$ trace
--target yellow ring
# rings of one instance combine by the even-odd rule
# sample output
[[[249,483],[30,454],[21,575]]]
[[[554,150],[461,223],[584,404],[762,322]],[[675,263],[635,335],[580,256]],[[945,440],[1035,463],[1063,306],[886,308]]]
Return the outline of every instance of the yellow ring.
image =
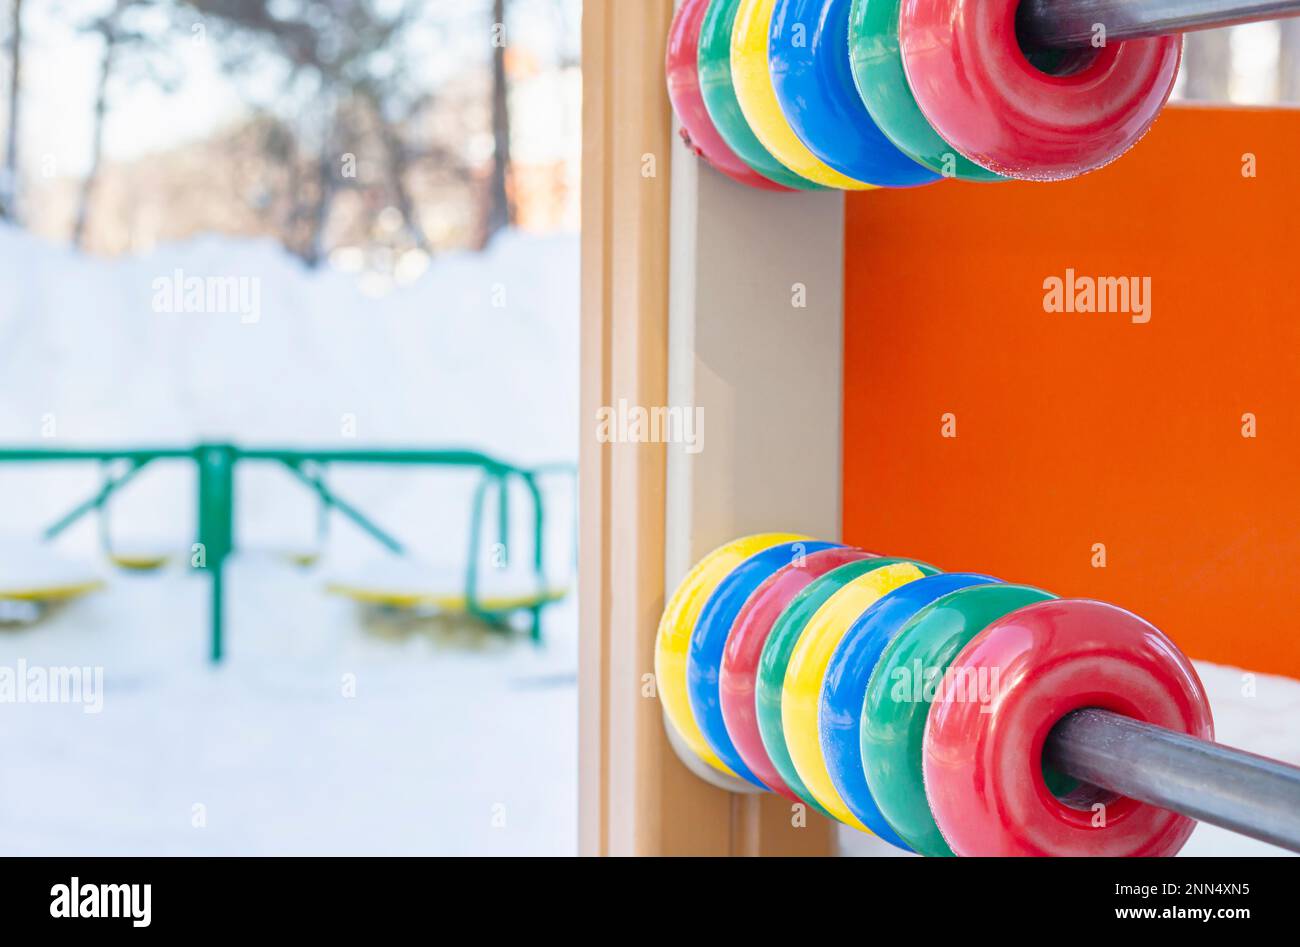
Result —
[[[780,544],[803,541],[809,537],[792,534],[772,533],[742,538],[716,549],[697,564],[679,585],[666,606],[657,633],[655,651],[655,671],[658,693],[670,723],[693,752],[712,767],[725,774],[735,776],[709,746],[695,719],[689,703],[687,684],[687,658],[692,634],[703,607],[718,585],[739,565],[753,555]]]
[[[828,599],[807,623],[791,655],[782,687],[782,724],[788,749],[796,771],[816,800],[837,819],[864,832],[871,832],[851,812],[834,786],[821,748],[819,729],[819,708],[822,686],[830,660],[843,637],[858,618],[884,595],[925,575],[911,563],[898,563],[871,571],[850,582]]]
[[[777,0],[742,0],[737,12],[731,43],[731,64],[736,95],[745,118],[764,147],[790,170],[818,184],[844,190],[873,190],[873,186],[841,174],[817,158],[800,140],[782,112],[771,78],[768,53],[770,28]]]

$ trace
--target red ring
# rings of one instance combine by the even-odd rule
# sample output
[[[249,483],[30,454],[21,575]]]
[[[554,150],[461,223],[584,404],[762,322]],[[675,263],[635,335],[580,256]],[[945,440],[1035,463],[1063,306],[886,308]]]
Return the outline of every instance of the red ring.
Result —
[[[666,65],[669,97],[682,127],[681,134],[688,147],[720,172],[745,185],[775,191],[789,191],[789,189],[772,181],[756,172],[732,150],[721,136],[708,113],[700,90],[698,72],[698,51],[701,28],[710,0],[685,0],[673,19],[668,41]]]
[[[1171,856],[1181,849],[1196,823],[1190,819],[1125,797],[1106,803],[1103,825],[1094,826],[1095,812],[1068,806],[1048,789],[1040,764],[1046,736],[1059,720],[1074,710],[1095,706],[1207,740],[1214,738],[1207,696],[1191,664],[1161,632],[1135,615],[1106,604],[1078,600],[1046,602],[1021,609],[990,625],[967,645],[952,666],[960,681],[976,681],[982,669],[989,699],[973,700],[966,687],[946,687],[931,706],[923,746],[923,766],[927,799],[945,840],[957,854],[972,856]]]
[[[755,705],[755,687],[759,660],[774,623],[795,596],[816,579],[841,566],[865,559],[879,558],[876,554],[849,547],[837,547],[810,554],[802,562],[788,565],[775,573],[754,591],[734,621],[726,642],[719,676],[720,704],[727,731],[744,763],[765,785],[794,802],[803,802],[783,780],[764,747],[757,720]]]
[[[1020,0],[903,0],[900,29],[901,49],[909,83],[921,109],[945,141],[974,162],[1004,176],[1032,180],[1060,180],[1098,169],[1121,156],[1145,134],[1166,103],[1177,77],[1182,47],[1182,36],[1116,42],[1081,54],[1087,60],[1069,75],[1050,75],[1032,65],[1019,45],[1015,20]]]

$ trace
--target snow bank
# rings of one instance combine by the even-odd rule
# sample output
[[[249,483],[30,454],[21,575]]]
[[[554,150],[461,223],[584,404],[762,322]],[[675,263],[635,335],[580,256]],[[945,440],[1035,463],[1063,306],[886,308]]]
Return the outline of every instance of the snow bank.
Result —
[[[381,299],[367,296],[354,278],[327,270],[313,274],[272,244],[208,237],[125,260],[93,260],[6,227],[0,232],[0,408],[0,441],[40,441],[46,415],[55,416],[58,442],[170,442],[230,438],[253,443],[453,443],[479,446],[522,462],[549,462],[576,455],[578,285],[576,237],[537,238],[505,233],[485,254],[456,254],[437,260],[416,282]],[[154,311],[159,279],[173,283],[178,272],[185,278],[258,280],[261,318],[251,325],[235,313],[170,313]]]

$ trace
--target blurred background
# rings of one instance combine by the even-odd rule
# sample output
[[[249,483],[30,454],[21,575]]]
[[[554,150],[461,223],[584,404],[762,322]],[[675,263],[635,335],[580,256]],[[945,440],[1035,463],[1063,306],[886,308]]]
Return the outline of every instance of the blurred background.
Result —
[[[0,754],[13,763],[0,778],[0,850],[6,854],[565,853],[576,850],[576,627],[573,582],[577,426],[579,157],[581,147],[580,2],[558,0],[0,0],[0,433]],[[195,456],[161,456],[137,472],[121,457],[51,462],[57,451],[190,450],[205,443],[309,457],[318,452],[377,451],[378,463],[238,462],[225,500],[202,500]],[[223,662],[212,664],[212,574],[196,523],[232,516],[234,553],[223,562]],[[410,451],[469,450],[499,468],[409,462]],[[75,672],[84,689],[53,698],[54,684]],[[472,565],[479,601],[466,591]]]
[[[1175,99],[1248,105],[1300,104],[1300,20],[1288,19],[1189,34],[1186,39],[1185,53]]]
[[[435,255],[456,248],[479,249],[507,225],[539,233],[576,229],[580,102],[577,0],[301,0],[9,0],[4,18],[5,86],[4,216],[30,231],[104,256],[138,252],[203,233],[273,239],[306,264],[409,280]]]

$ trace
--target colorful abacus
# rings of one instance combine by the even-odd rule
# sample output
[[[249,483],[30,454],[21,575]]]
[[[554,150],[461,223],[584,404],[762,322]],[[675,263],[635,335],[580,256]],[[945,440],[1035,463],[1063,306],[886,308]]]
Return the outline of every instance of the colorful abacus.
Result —
[[[1109,0],[683,0],[670,31],[667,62],[669,93],[689,145],[722,173],[753,187],[790,190],[912,187],[951,177],[973,181],[1069,179],[1097,169],[1119,158],[1145,134],[1168,101],[1178,74],[1183,42],[1177,31],[1296,14],[1300,3],[1241,0],[1150,0],[1126,5]]]
[[[972,573],[944,573],[923,563],[783,533],[741,538],[708,554],[683,580],[666,606],[656,641],[656,680],[671,738],[692,768],[726,788],[772,791],[907,850],[927,855],[1173,855],[1186,843],[1195,822],[1178,810],[1292,847],[1300,846],[1300,770],[1210,744],[1213,728],[1206,694],[1190,662],[1163,633],[1128,611],[1092,601],[1063,600],[1045,591]],[[1157,784],[1172,772],[1195,772],[1198,791],[1213,797],[1216,783],[1235,782],[1225,808],[1239,810],[1242,778],[1255,784],[1261,800],[1245,816],[1167,796]],[[1160,776],[1120,760],[1122,741],[1161,758]],[[1063,722],[1104,744],[1114,763],[1085,761],[1087,735],[1064,733]]]

